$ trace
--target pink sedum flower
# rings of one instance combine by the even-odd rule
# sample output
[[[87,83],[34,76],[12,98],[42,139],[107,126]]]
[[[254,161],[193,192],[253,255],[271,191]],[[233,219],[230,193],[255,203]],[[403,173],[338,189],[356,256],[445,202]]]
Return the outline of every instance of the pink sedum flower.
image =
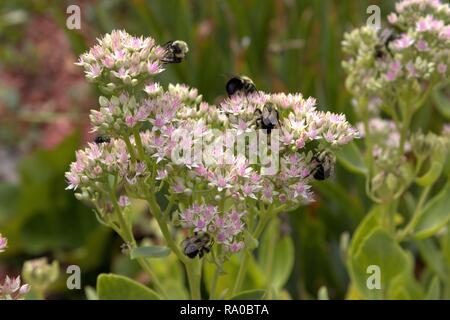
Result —
[[[98,40],[98,44],[94,46],[87,52],[81,55],[77,65],[83,67],[87,78],[92,81],[99,82],[104,81],[105,78],[111,81],[105,88],[108,90],[113,91],[126,85],[136,85],[141,82],[164,71],[161,59],[164,57],[160,54],[165,50],[157,44],[153,38],[135,37],[122,30],[113,30],[111,33],[106,35]]]
[[[0,253],[6,251],[4,250],[8,247],[7,246],[8,241],[6,237],[2,237],[1,233],[0,235]]]
[[[20,276],[14,277],[9,277],[7,274],[2,284],[0,281],[0,300],[19,300],[23,299],[24,295],[28,293],[30,289],[30,285],[26,284],[21,284]],[[0,234],[0,253],[6,249],[7,245],[7,239]]]
[[[3,284],[0,284],[0,300],[19,300],[23,299],[24,295],[28,293],[30,289],[30,285],[26,284],[21,285],[21,281],[20,276],[12,277],[6,276],[5,280],[4,280]]]

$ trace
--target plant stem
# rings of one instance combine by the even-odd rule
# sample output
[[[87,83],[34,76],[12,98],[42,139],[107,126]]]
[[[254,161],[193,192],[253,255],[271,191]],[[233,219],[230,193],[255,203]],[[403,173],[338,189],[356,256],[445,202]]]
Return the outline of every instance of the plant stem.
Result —
[[[366,160],[369,166],[368,175],[367,180],[368,178],[369,180],[372,175],[373,171],[373,148],[372,141],[370,133],[370,129],[367,112],[365,112],[363,121],[365,134],[364,135],[365,142],[367,147],[366,154]]]
[[[371,134],[370,135],[369,114],[367,108],[367,101],[362,107],[364,111],[363,116],[363,122],[365,134],[364,133],[364,138],[366,146],[366,151],[365,158],[367,165],[368,163],[368,168],[365,179],[365,190],[367,195],[370,199],[376,203],[381,203],[381,200],[376,197],[372,192],[371,187],[371,181],[373,174],[374,170],[373,145]]]
[[[140,135],[138,130],[134,130],[133,133],[134,138],[136,146],[138,151],[139,159],[143,161],[145,158],[145,154],[140,136]]]
[[[219,278],[223,263],[220,259],[220,268],[216,263],[215,268],[215,269],[213,277],[209,294],[209,298],[210,300],[214,300],[215,298],[215,293],[217,285],[218,280]],[[218,246],[217,253],[217,255],[221,260],[222,249],[222,246]]]
[[[219,267],[217,266],[215,266],[215,269],[211,285],[209,296],[209,300],[214,300],[215,298],[215,292],[217,287],[217,283],[219,278]]]
[[[187,271],[188,280],[190,288],[191,298],[193,300],[201,300],[201,292],[200,288],[201,280],[201,265],[202,267],[201,261],[199,258],[195,258],[185,263],[186,273]]]
[[[241,289],[247,269],[249,259],[251,254],[251,250],[245,250],[243,258],[240,264],[240,267],[238,273],[232,293],[232,295],[236,295]],[[258,239],[263,231],[265,227],[270,220],[272,216],[271,212],[266,211],[262,212],[262,216],[259,221],[255,231],[252,236],[256,239]]]
[[[161,231],[166,241],[167,245],[177,256],[184,264],[187,264],[189,261],[187,257],[180,251],[177,245],[173,239],[169,229],[165,221],[164,222],[164,217],[162,217],[160,208],[156,201],[155,196],[152,192],[147,199],[151,212],[157,221]]]
[[[416,225],[423,212],[422,209],[425,202],[431,189],[432,185],[425,187],[422,191],[417,205],[413,215],[411,219],[405,228],[399,233],[398,237],[397,237],[399,242],[404,240],[412,231]]]
[[[240,267],[238,273],[232,293],[233,296],[237,294],[241,289],[246,272],[249,259],[249,257],[251,253],[248,249],[243,252],[244,255],[242,260],[240,264]]]
[[[153,215],[157,221],[161,231],[166,241],[167,245],[176,255],[180,261],[184,264],[186,271],[188,279],[190,290],[191,295],[191,299],[196,300],[200,300],[201,298],[200,283],[201,285],[201,263],[200,259],[189,259],[182,253],[177,245],[173,239],[169,229],[165,221],[164,222],[165,217],[162,216],[160,208],[155,198],[155,194],[151,193],[147,199],[150,209]]]
[[[263,231],[267,224],[271,219],[272,218],[272,214],[268,213],[266,213],[259,221],[254,233],[253,232],[253,237],[257,239],[260,237]]]
[[[147,262],[145,258],[140,257],[136,259],[141,268],[148,273],[151,278],[151,280],[155,286],[156,289],[161,293],[164,298],[167,298],[167,294],[164,288],[153,271],[151,265]]]
[[[118,205],[117,198],[114,191],[112,189],[110,192],[110,196],[118,218],[121,232],[119,234],[125,242],[130,244],[132,248],[137,247],[137,244],[131,229],[131,227],[126,221],[123,216],[122,210]],[[163,287],[156,276],[151,267],[148,263],[145,258],[140,257],[136,259],[140,266],[147,272],[151,279],[156,289],[165,297],[167,297],[166,293]]]
[[[127,147],[128,150],[130,154],[131,161],[134,163],[136,162],[136,158],[135,151],[128,136],[124,136],[123,138]]]
[[[400,145],[400,156],[403,156],[406,139],[409,127],[411,120],[411,116],[412,116],[411,112],[407,112],[405,113],[407,114],[403,115],[403,119],[401,132]]]
[[[267,285],[268,295],[267,299],[271,299],[272,293],[272,285],[273,277],[272,277],[274,261],[276,247],[275,249],[276,242],[278,241],[278,233],[276,233],[276,239],[271,239],[268,246],[267,251],[267,263],[268,267],[266,273],[266,279]]]
[[[385,223],[387,230],[393,234],[394,234],[395,230],[395,223],[394,219],[397,209],[397,207],[398,201],[394,199],[394,200],[385,204]]]

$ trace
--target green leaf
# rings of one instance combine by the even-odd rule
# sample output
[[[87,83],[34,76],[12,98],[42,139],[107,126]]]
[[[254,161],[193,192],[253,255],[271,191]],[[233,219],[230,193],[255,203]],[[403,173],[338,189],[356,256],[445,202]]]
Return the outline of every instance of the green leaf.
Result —
[[[387,298],[393,300],[419,300],[423,299],[423,294],[421,286],[417,282],[414,278],[412,274],[413,273],[405,272],[397,276],[398,277],[393,278],[389,286],[387,294]]]
[[[245,247],[249,249],[247,250],[252,250],[257,248],[259,245],[259,241],[253,237],[253,235],[247,230],[245,230]]]
[[[440,296],[440,291],[441,293],[439,280],[437,277],[433,277],[428,288],[425,298],[427,300],[439,300]]]
[[[450,273],[450,232],[446,232],[441,238],[440,241],[440,245],[442,249],[442,255],[444,262],[444,266],[445,264],[447,273]],[[450,229],[450,223],[448,223],[447,228]]]
[[[216,299],[224,298],[229,299],[231,295],[232,284],[235,282],[241,262],[238,255],[232,255],[230,259],[225,262],[223,266],[223,270],[217,282],[216,289],[213,295]],[[254,260],[253,254],[249,259],[248,264],[248,271],[244,279],[243,286],[242,285],[243,290],[249,290],[253,288],[263,288],[265,285],[266,275],[261,270]],[[207,288],[211,288],[212,280],[217,266],[213,263],[204,263],[204,280]],[[152,260],[156,262],[161,260]]]
[[[450,219],[450,185],[447,185],[440,193],[433,198],[426,204],[416,225],[415,230],[415,238],[420,239],[430,237],[444,227]]]
[[[155,275],[159,280],[166,293],[168,299],[183,300],[188,299],[189,295],[186,287],[186,283],[184,267],[180,264],[178,258],[173,254],[163,258],[153,259],[149,259],[148,262],[152,269]]]
[[[349,248],[349,253],[356,252],[359,248],[365,238],[369,235],[372,230],[380,225],[380,216],[382,212],[382,206],[374,206],[371,210],[366,216],[360,224],[356,230],[352,238],[351,244]]]
[[[364,175],[367,173],[367,169],[365,165],[363,156],[358,147],[354,142],[350,142],[336,150],[335,153],[338,160],[346,169],[352,172]]]
[[[326,286],[321,286],[318,291],[317,297],[318,295],[318,300],[329,300],[329,298],[328,291]]]
[[[419,177],[415,180],[417,184],[423,187],[428,186],[434,184],[439,177],[440,177],[442,172],[444,168],[444,163],[445,157],[444,159],[440,159],[436,161],[433,161],[430,168],[423,176]]]
[[[411,273],[411,262],[408,256],[388,232],[380,227],[375,227],[367,236],[357,248],[357,250],[352,250],[349,259],[350,274],[355,287],[364,298],[371,299],[382,299],[386,297],[387,290],[393,279],[404,272]],[[368,273],[368,266],[375,266],[379,267],[380,273],[380,279],[381,289],[368,289],[367,282],[372,273]]]
[[[445,94],[443,91],[443,87],[445,87],[445,85],[444,85],[437,87],[433,92],[432,96],[438,111],[442,114],[441,115],[448,119],[450,119],[450,100]]]
[[[444,258],[441,251],[432,238],[427,238],[429,239],[425,239],[418,241],[416,241],[417,247],[422,258],[430,270],[441,279],[446,282],[447,277],[446,272]]]
[[[159,258],[168,256],[171,252],[170,248],[166,247],[156,246],[146,246],[144,247],[137,247],[132,249],[130,254],[131,258],[131,259],[142,258],[140,257],[153,258]]]
[[[97,292],[99,300],[160,300],[159,295],[155,292],[147,287],[129,278],[120,275],[110,274],[100,274],[97,279]]]
[[[281,289],[289,278],[294,264],[294,245],[291,237],[287,235],[280,236],[280,224],[279,220],[274,220],[268,227],[264,234],[259,251],[258,264],[270,285],[277,289]]]
[[[94,288],[90,286],[86,286],[85,289],[85,293],[87,300],[98,300],[98,297],[96,292]]]
[[[231,300],[262,300],[264,297],[266,293],[266,291],[261,289],[256,289],[254,290],[250,290],[241,292],[234,296],[229,299]]]

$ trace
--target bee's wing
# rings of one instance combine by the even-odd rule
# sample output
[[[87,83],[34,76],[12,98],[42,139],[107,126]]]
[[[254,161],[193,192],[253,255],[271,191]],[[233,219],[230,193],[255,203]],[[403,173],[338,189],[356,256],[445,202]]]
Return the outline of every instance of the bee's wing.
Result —
[[[184,247],[189,243],[190,240],[191,239],[187,238],[185,239],[181,242],[181,246]]]
[[[382,44],[383,44],[387,43],[389,39],[390,39],[393,34],[393,30],[391,29],[386,28],[381,31],[380,37],[379,37]]]
[[[170,41],[166,42],[163,46],[163,48],[168,49],[171,47],[174,41]]]
[[[279,118],[278,111],[273,109],[270,114],[269,116],[269,120],[272,125],[277,125],[279,121]]]

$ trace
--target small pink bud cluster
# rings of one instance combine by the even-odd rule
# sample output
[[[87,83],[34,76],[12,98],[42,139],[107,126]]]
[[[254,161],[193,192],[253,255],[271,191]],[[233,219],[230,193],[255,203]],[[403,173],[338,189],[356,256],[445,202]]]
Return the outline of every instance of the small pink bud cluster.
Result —
[[[0,283],[0,300],[18,300],[23,299],[23,296],[28,293],[30,289],[30,285],[26,284],[21,285],[21,281],[20,276],[14,277],[9,277],[8,274],[5,278],[3,283]],[[7,239],[0,234],[0,253],[6,249],[7,245]]]
[[[396,3],[396,12],[391,13],[388,17],[389,25],[379,30],[365,26],[346,34],[343,43],[343,49],[348,54],[348,58],[343,65],[348,74],[346,85],[351,93],[358,96],[366,96],[369,100],[377,97],[383,100],[382,104],[391,107],[392,100],[399,95],[405,95],[404,89],[410,93],[413,89],[415,94],[420,94],[426,86],[441,82],[448,78],[450,71],[450,6],[438,0],[404,0]]]
[[[109,174],[114,175],[118,175],[131,183],[135,182],[137,178],[144,175],[146,171],[145,164],[141,163],[131,168],[130,163],[130,157],[125,145],[124,141],[113,139],[108,143],[99,144],[89,143],[85,149],[76,151],[76,161],[71,164],[69,172],[66,173],[66,178],[69,184],[67,188],[75,190],[79,187],[89,187],[95,191],[101,184],[105,182]]]
[[[77,64],[82,66],[88,79],[102,84],[104,90],[111,92],[124,86],[135,86],[141,83],[148,78],[164,71],[161,60],[166,52],[164,48],[156,44],[154,39],[150,37],[134,37],[121,30],[115,30],[98,40],[98,44],[94,46],[87,52],[81,55]]]
[[[6,237],[2,237],[0,233],[0,253],[5,251],[6,250],[8,241]]]
[[[373,145],[373,155],[376,159],[388,161],[396,158],[399,149],[400,143],[400,139],[401,139],[399,130],[394,121],[386,119],[378,118],[371,118],[369,121],[369,130],[371,137]],[[361,122],[357,126],[362,137],[365,137],[366,134],[364,126]],[[409,151],[411,147],[408,141],[405,144],[405,151]]]

